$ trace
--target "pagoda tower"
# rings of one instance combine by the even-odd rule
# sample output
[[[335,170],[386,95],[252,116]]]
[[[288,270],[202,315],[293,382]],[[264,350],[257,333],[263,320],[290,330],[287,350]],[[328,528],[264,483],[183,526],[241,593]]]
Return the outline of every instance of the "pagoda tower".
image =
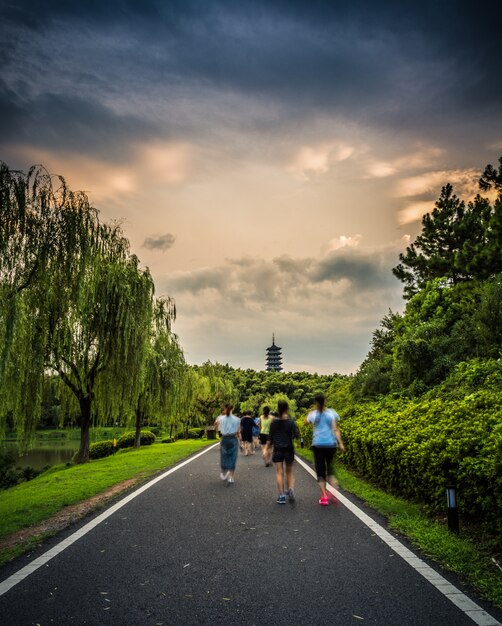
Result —
[[[266,357],[266,371],[273,371],[282,372],[282,361],[281,348],[275,345],[275,336],[273,333],[273,341],[271,346],[266,349],[267,356]]]

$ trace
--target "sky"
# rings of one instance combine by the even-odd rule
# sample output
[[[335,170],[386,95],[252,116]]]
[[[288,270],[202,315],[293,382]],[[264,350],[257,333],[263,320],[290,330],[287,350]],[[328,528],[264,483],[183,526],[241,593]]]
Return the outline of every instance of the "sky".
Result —
[[[72,189],[85,190],[105,221],[120,220],[134,252],[153,273],[157,295],[167,294],[176,299],[178,314],[175,326],[189,363],[214,361],[263,370],[273,331],[281,348],[286,371],[354,373],[368,353],[371,335],[389,309],[403,311],[402,284],[391,274],[399,255],[420,231],[420,217],[432,209],[442,185],[451,181],[457,194],[467,199],[475,196],[480,171],[502,155],[502,62],[499,50],[502,11],[495,2],[481,10],[474,2],[414,2],[257,0],[253,1],[151,1],[0,0],[0,160],[19,170],[41,162],[51,173],[63,175]]]

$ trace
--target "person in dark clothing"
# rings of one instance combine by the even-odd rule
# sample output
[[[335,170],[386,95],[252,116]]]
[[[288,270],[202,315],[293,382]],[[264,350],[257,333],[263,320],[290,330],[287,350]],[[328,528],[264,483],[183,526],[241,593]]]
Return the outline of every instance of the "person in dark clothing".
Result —
[[[279,417],[273,420],[270,426],[270,437],[268,446],[273,448],[272,461],[276,470],[276,477],[278,492],[277,504],[285,504],[286,500],[286,494],[289,498],[290,502],[295,502],[293,465],[294,461],[294,439],[299,437],[299,433],[296,424],[288,415],[288,403],[284,401],[279,401],[278,406]]]
[[[243,443],[244,455],[254,454],[253,443],[253,428],[255,427],[255,423],[249,411],[246,411],[243,416],[241,420],[241,439]]]

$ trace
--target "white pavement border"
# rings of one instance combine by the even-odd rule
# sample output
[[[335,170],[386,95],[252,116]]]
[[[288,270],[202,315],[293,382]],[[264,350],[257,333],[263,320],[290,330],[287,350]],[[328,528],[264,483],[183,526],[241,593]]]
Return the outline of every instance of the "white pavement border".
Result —
[[[36,559],[0,583],[0,596],[4,594],[31,574],[67,548],[132,500],[161,480],[198,458],[219,444],[212,445],[154,478],[113,505],[101,514],[52,548]]]
[[[501,626],[500,622],[490,615],[458,589],[424,562],[373,519],[348,499],[328,484],[327,489],[338,498],[338,500],[369,528],[397,554],[402,558],[422,576],[427,580],[440,592],[444,595],[456,606],[461,610],[474,622],[480,626]],[[316,474],[312,468],[296,455],[297,462],[311,475],[316,479]]]

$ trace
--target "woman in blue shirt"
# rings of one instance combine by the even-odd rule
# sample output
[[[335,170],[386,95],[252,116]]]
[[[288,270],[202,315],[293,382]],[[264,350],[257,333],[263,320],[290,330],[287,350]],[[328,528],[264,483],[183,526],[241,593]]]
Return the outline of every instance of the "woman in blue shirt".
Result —
[[[325,408],[325,398],[324,394],[317,394],[315,397],[316,409],[307,416],[306,423],[311,423],[313,426],[313,435],[312,446],[318,482],[321,494],[319,501],[320,506],[328,506],[328,493],[326,489],[326,482],[333,486],[337,484],[334,476],[333,463],[336,449],[339,448],[341,453],[345,450],[338,425],[339,416],[334,410]]]

